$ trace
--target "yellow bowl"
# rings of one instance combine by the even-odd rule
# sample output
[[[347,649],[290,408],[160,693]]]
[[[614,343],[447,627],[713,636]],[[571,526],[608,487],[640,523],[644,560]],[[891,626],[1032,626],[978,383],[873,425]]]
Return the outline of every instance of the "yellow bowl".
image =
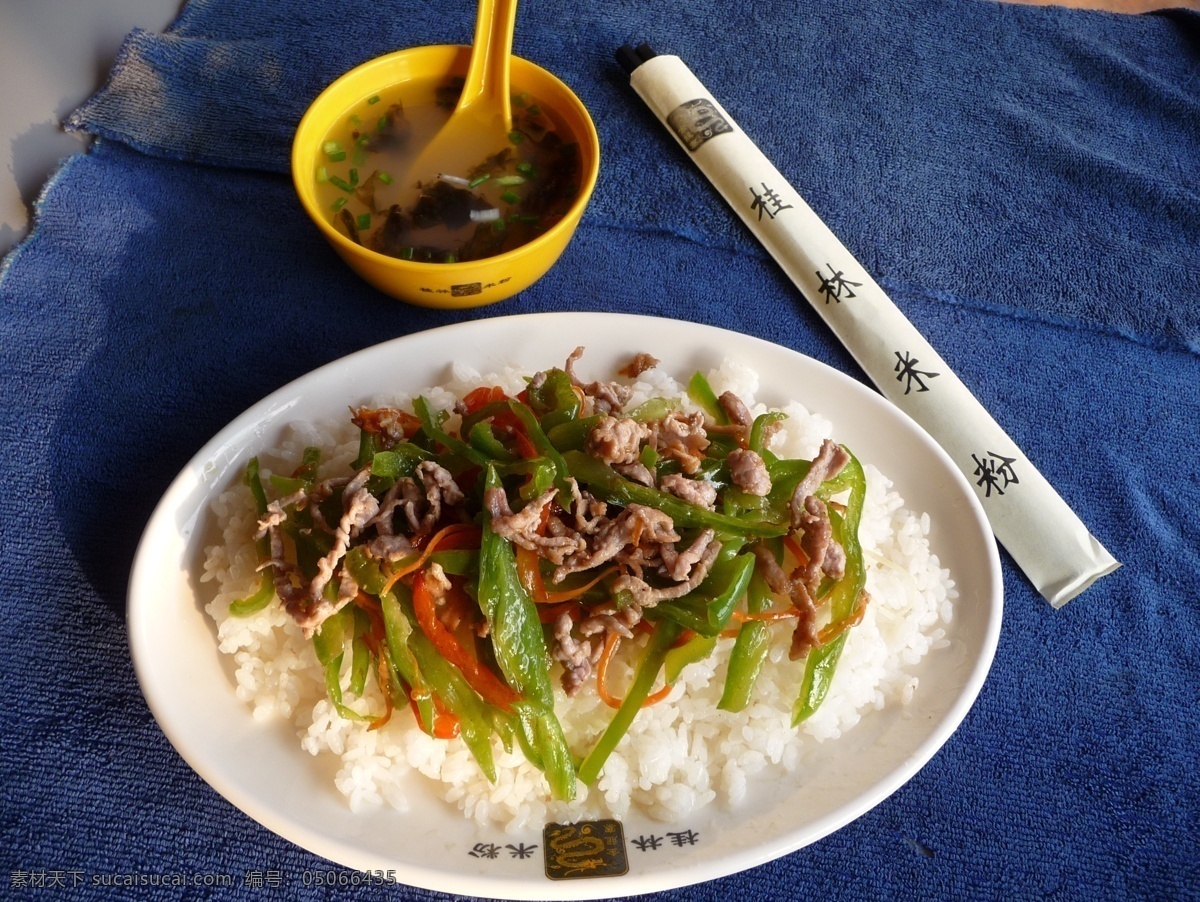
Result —
[[[467,46],[437,45],[406,49],[372,60],[344,74],[325,89],[309,107],[298,126],[293,143],[291,160],[293,181],[302,205],[337,253],[363,279],[386,294],[419,306],[446,308],[468,308],[501,301],[532,285],[555,263],[573,235],[593,191],[599,171],[599,140],[594,124],[580,99],[557,77],[527,60],[513,56],[510,76],[514,91],[528,92],[557,114],[579,144],[582,169],[580,189],[567,215],[536,239],[503,254],[471,261],[443,264],[407,261],[381,254],[354,242],[330,223],[316,199],[315,177],[318,153],[330,128],[353,106],[380,90],[410,82],[466,75],[471,51]]]

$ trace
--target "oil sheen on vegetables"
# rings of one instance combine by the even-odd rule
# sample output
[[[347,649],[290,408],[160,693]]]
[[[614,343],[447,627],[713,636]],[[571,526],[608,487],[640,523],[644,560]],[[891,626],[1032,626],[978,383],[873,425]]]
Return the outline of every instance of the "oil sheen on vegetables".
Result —
[[[323,141],[315,175],[319,202],[335,227],[352,240],[385,255],[421,262],[446,263],[496,256],[535,239],[565,216],[580,188],[579,146],[553,113],[524,92],[512,96],[513,127],[506,147],[481,157],[467,148],[460,161],[446,161],[449,170],[419,183],[408,173],[415,159],[449,117],[461,91],[461,78],[448,83],[402,86],[370,96],[348,112]]]

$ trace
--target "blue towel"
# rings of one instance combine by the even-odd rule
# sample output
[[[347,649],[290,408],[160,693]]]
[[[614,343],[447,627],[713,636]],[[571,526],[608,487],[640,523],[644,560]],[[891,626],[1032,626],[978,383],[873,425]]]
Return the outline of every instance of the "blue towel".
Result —
[[[254,400],[312,368],[379,340],[481,316],[556,310],[613,310],[659,314],[723,326],[779,342],[859,376],[853,362],[631,91],[612,52],[640,40],[682,57],[935,346],[1124,567],[1055,612],[1005,558],[1005,621],[993,672],[961,729],[913,780],[871,812],[811,847],[748,872],[658,898],[1184,898],[1200,888],[1200,765],[1196,724],[1200,701],[1200,480],[1200,14],[1179,10],[1134,17],[963,0],[828,0],[822,4],[702,0],[680,5],[526,0],[519,9],[515,51],[557,73],[590,107],[603,143],[601,180],[579,232],[551,274],[512,300],[477,311],[434,311],[400,305],[352,278],[301,212],[286,175],[290,135],[305,107],[327,82],[361,61],[402,46],[470,41],[474,11],[470,4],[193,0],[166,34],[132,33],[105,88],[70,117],[69,126],[101,137],[89,154],[72,158],[43,193],[34,234],[5,259],[0,288],[3,457],[0,508],[4,553],[0,840],[15,898],[35,895],[21,881],[125,873],[280,871],[292,897],[305,894],[298,875],[327,865],[249,820],[200,781],[174,752],[142,703],[127,652],[123,599],[136,542],[157,498],[198,447]]]

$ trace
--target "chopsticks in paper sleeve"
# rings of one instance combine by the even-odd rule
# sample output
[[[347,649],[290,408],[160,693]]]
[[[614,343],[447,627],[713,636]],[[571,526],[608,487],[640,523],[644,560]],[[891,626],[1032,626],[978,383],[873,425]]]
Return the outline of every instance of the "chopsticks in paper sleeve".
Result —
[[[631,85],[819,313],[883,395],[914,419],[944,448],[974,487],[995,535],[1040,592],[1055,608],[1064,604],[1101,577],[1120,566],[899,309],[677,56],[658,55],[646,44],[618,49],[617,59],[630,75]]]

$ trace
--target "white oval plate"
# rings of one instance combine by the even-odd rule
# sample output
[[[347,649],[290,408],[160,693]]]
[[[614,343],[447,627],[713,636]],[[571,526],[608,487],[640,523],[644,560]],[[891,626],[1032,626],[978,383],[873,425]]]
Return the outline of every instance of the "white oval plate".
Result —
[[[502,898],[602,898],[645,893],[704,881],[756,866],[810,844],[871,809],[911,778],[948,739],[963,719],[984,683],[999,636],[1003,589],[996,546],[975,493],[948,457],[917,424],[868,388],[829,367],[785,348],[745,335],[687,322],[616,314],[559,313],[482,319],[399,338],[337,360],[281,388],[242,414],[203,447],[171,485],[149,521],[132,568],[127,614],[132,657],[146,701],[170,742],[203,779],[241,810],[286,839],[347,868],[393,875],[402,883],[450,892]],[[889,476],[910,509],[930,514],[932,548],[957,583],[959,598],[947,633],[952,645],[927,655],[918,669],[920,686],[911,705],[872,711],[839,740],[822,744],[802,777],[764,779],[733,812],[712,807],[681,824],[668,825],[631,815],[623,824],[629,868],[625,876],[551,881],[545,874],[541,832],[511,835],[471,823],[449,804],[415,791],[409,813],[386,808],[354,815],[333,786],[329,768],[303,751],[291,725],[257,723],[240,700],[217,648],[214,627],[203,609],[212,589],[200,583],[204,546],[213,541],[210,502],[240,476],[248,457],[277,444],[289,422],[341,422],[349,405],[386,392],[413,391],[447,381],[449,360],[464,361],[484,374],[513,364],[534,370],[560,364],[581,343],[586,373],[611,374],[637,351],[652,352],[677,379],[718,365],[725,356],[743,361],[761,374],[758,400],[774,406],[794,398],[833,421],[835,437]]]

